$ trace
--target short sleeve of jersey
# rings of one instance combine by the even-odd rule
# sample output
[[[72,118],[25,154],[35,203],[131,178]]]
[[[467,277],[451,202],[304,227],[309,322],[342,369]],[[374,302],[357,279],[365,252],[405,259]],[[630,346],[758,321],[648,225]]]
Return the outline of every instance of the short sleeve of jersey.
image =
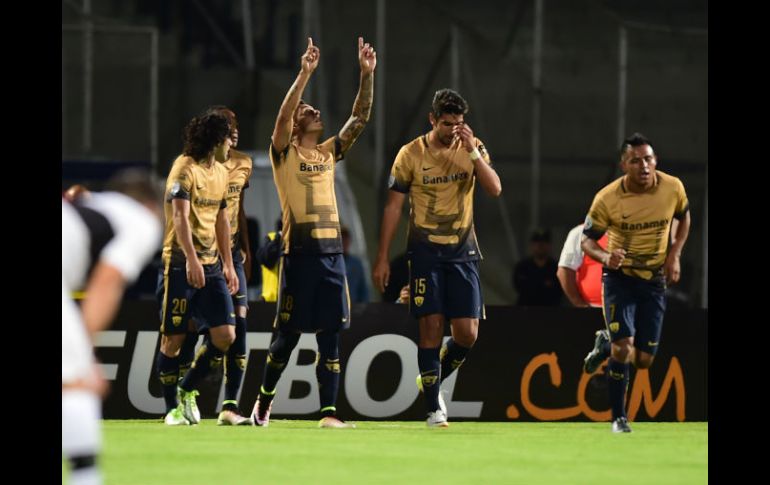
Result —
[[[225,184],[225,188],[222,195],[222,199],[220,205],[220,210],[228,208],[227,207],[227,200],[228,192],[229,188],[227,184]]]
[[[169,199],[181,199],[190,200],[191,196],[191,191],[193,184],[193,180],[192,171],[189,166],[186,166],[181,169],[173,183],[169,192]]]
[[[271,140],[270,145],[269,152],[269,156],[271,163],[275,165],[279,165],[285,158],[288,152],[289,147],[288,143],[284,151],[280,152],[276,149]]]
[[[333,136],[321,143],[317,148],[323,153],[332,153],[336,162],[342,159],[344,155],[341,151],[341,142],[337,136]]]
[[[601,198],[601,194],[597,194],[593,202],[585,221],[583,229],[583,233],[592,239],[596,240],[600,239],[607,230],[609,225],[609,213],[604,202]]]
[[[676,179],[677,185],[677,201],[676,208],[673,216],[677,219],[682,219],[689,209],[689,202],[682,182],[678,178]]]
[[[392,190],[402,193],[408,193],[413,179],[413,164],[412,159],[407,153],[406,147],[402,147],[394,161],[388,183],[388,187]]]
[[[492,162],[488,152],[485,146],[485,145],[480,139],[476,138],[475,141],[476,146],[480,153],[482,158],[488,165],[492,165]]]
[[[154,217],[150,211],[131,199],[121,194],[106,193],[93,197],[88,206],[102,213],[110,223],[114,231],[115,235],[101,252],[100,259],[118,270],[127,282],[135,281],[142,269],[159,247],[161,242],[162,228],[158,219]]]
[[[249,157],[247,157],[248,163],[248,168],[246,180],[243,186],[243,190],[249,188],[250,184],[250,178],[253,172],[253,160]]]
[[[245,172],[245,181],[242,190],[244,190],[248,188],[250,184],[250,178],[253,172],[253,168],[254,164],[252,158],[242,153],[243,156],[241,164]]]
[[[570,230],[564,244],[558,263],[558,267],[565,267],[575,271],[582,265],[584,255],[581,246],[581,240],[583,232],[583,225],[579,225]]]
[[[147,215],[138,216],[130,220],[136,223],[129,229],[121,231],[104,249],[102,253],[102,258],[120,271],[128,282],[132,282],[136,280],[145,264],[150,260],[155,252],[159,248],[162,231],[159,222],[153,219],[152,215],[147,210]]]

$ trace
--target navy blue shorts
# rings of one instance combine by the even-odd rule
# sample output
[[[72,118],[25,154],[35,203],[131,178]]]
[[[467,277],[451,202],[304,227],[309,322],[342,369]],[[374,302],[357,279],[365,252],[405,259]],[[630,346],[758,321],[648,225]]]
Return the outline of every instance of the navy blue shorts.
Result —
[[[244,267],[244,261],[240,250],[234,250],[232,253],[234,267],[239,283],[239,288],[235,295],[232,296],[234,306],[245,306],[248,310],[247,285],[247,280]]]
[[[650,280],[644,280],[627,275],[619,271],[611,271],[605,270],[602,277],[603,295],[603,311],[606,325],[611,335],[611,341],[616,341],[623,338],[634,337],[634,347],[645,352],[655,355],[659,346],[663,320],[666,306],[665,293],[665,279],[661,276],[654,277]]]
[[[276,320],[274,326],[287,331],[312,332],[327,330],[335,331],[348,328],[350,324],[350,302],[343,254],[328,254],[326,255],[283,255],[280,260],[279,269],[279,279]]]
[[[432,314],[443,314],[447,319],[460,318],[466,318],[485,319],[485,311],[481,291],[478,261],[452,262],[441,262],[422,257],[409,258],[410,284],[410,312],[416,318]]]
[[[166,335],[186,333],[190,317],[194,319],[199,332],[204,332],[206,329],[228,324],[235,325],[235,317],[233,300],[227,288],[226,282],[221,269],[221,263],[209,265],[204,265],[205,285],[202,289],[193,288],[187,281],[186,270],[184,266],[169,266],[166,274],[161,267],[156,295],[160,304],[161,333]]]

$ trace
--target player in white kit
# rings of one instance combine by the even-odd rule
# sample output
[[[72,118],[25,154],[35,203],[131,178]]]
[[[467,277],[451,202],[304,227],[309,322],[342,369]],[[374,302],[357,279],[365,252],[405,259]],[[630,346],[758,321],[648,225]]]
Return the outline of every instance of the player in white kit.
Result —
[[[69,483],[75,485],[89,485],[103,483],[96,461],[101,445],[101,435],[99,423],[101,416],[101,399],[107,386],[99,372],[93,351],[93,336],[108,326],[118,310],[126,284],[133,282],[161,244],[160,198],[146,174],[132,170],[118,175],[108,184],[106,192],[88,194],[73,202],[62,199],[62,451],[70,465]],[[85,296],[79,308],[72,298],[72,292],[85,288]]]

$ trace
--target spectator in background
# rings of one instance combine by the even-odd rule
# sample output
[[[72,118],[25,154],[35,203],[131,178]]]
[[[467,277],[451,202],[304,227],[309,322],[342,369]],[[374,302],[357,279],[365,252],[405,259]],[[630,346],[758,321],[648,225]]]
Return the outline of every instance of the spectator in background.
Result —
[[[346,226],[342,226],[341,231],[343,246],[343,254],[346,267],[346,271],[351,303],[364,303],[369,301],[369,293],[364,270],[363,264],[360,258],[349,253],[351,241],[350,231]]]
[[[539,228],[532,232],[530,239],[530,256],[518,262],[514,268],[513,277],[513,285],[519,296],[516,305],[521,306],[558,306],[562,297],[562,291],[556,275],[557,271],[557,263],[551,255],[551,235],[549,230]]]
[[[602,264],[585,255],[581,247],[583,224],[581,223],[570,230],[564,244],[558,264],[557,277],[566,296],[575,307],[601,307],[601,284]],[[597,242],[604,250],[607,246],[607,234],[605,233]]]

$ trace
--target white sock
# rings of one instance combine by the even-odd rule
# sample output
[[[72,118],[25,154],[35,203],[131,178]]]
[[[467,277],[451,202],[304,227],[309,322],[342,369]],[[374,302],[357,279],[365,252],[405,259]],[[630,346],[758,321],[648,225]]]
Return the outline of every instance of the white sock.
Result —
[[[102,477],[100,471],[95,467],[92,467],[75,470],[70,470],[68,483],[71,485],[102,485]]]
[[[88,391],[78,389],[76,390],[62,390],[62,453],[68,460],[82,458],[97,457],[101,449],[101,432],[100,428],[101,410],[101,401],[99,397]],[[69,481],[70,485],[98,485],[102,483],[101,475],[96,465],[70,470]]]

